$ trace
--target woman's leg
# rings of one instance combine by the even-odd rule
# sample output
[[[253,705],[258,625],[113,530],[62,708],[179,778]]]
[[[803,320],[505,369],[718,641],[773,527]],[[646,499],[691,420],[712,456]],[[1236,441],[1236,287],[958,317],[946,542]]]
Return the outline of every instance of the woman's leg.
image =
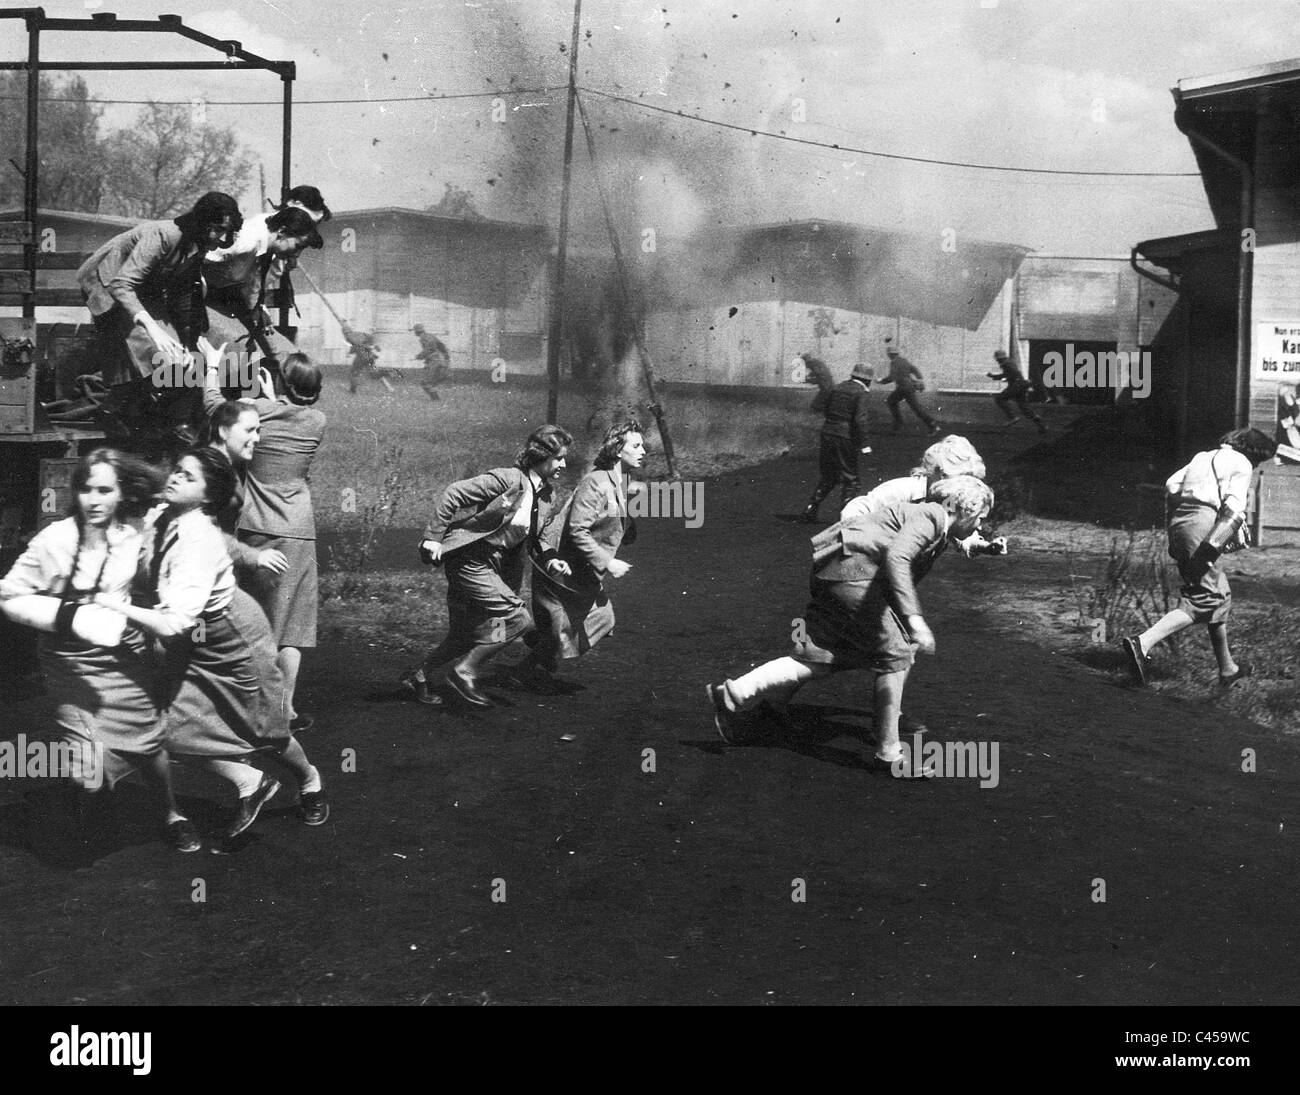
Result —
[[[1188,613],[1181,608],[1171,610],[1148,630],[1137,637],[1142,655],[1146,656],[1159,643],[1190,626],[1194,621]]]
[[[724,692],[736,711],[746,710],[765,698],[779,707],[785,706],[799,688],[809,681],[830,675],[832,670],[829,665],[811,664],[786,656],[768,662],[734,680],[727,680],[723,686]]]
[[[297,779],[301,793],[313,793],[322,791],[322,783],[319,771],[309,760],[297,738],[291,737],[283,750],[279,755],[279,759],[292,771]]]
[[[295,719],[298,713],[294,703],[295,690],[301,662],[301,649],[290,646],[283,646],[278,649],[277,656],[277,663],[283,677],[284,683],[283,693],[289,719]]]
[[[141,776],[145,783],[155,791],[163,801],[165,812],[165,824],[169,825],[176,820],[185,820],[185,815],[180,811],[176,801],[171,777],[170,758],[165,750],[161,750],[146,759],[139,769]]]
[[[234,785],[241,799],[249,797],[257,791],[263,776],[261,771],[245,763],[223,757],[202,756],[186,758],[184,763],[197,767],[205,768]]]
[[[1232,657],[1229,646],[1227,626],[1226,621],[1208,623],[1209,636],[1221,677],[1230,677],[1235,675],[1241,667]]]
[[[874,722],[878,736],[876,758],[892,763],[900,757],[901,751],[899,736],[899,720],[905,683],[910,668],[875,675],[873,695]]]

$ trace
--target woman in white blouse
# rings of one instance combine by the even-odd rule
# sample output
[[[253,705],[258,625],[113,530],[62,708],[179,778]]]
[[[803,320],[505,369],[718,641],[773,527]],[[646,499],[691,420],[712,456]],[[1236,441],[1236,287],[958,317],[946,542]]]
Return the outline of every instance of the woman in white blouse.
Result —
[[[113,606],[161,642],[163,650],[159,696],[168,751],[180,759],[194,758],[236,785],[240,796],[236,816],[226,835],[233,838],[248,828],[281,784],[244,762],[250,755],[275,747],[261,735],[269,717],[267,691],[261,687],[261,676],[269,669],[257,652],[271,649],[264,618],[230,612],[236,584],[223,535],[213,517],[229,505],[236,489],[236,476],[226,456],[206,446],[181,454],[162,494],[167,507],[145,531],[145,566],[155,607]]]
[[[136,769],[157,793],[165,809],[168,836],[179,851],[196,851],[200,845],[192,825],[178,810],[172,789],[164,736],[152,694],[152,674],[141,635],[112,610],[128,605],[142,541],[137,521],[155,496],[158,484],[152,468],[114,450],[102,448],[85,455],[73,475],[74,514],[39,531],[0,585],[0,609],[9,619],[42,630],[41,659],[59,738],[69,746],[72,782],[87,792],[114,786],[119,779]]]
[[[1228,644],[1227,621],[1231,606],[1231,591],[1225,573],[1216,565],[1219,554],[1245,546],[1244,520],[1254,468],[1275,456],[1278,444],[1258,429],[1238,429],[1225,435],[1217,448],[1199,453],[1166,481],[1169,553],[1176,562],[1183,582],[1180,603],[1142,634],[1120,640],[1137,683],[1147,684],[1149,653],[1159,643],[1197,622],[1206,624],[1219,672],[1219,683],[1226,687],[1252,674],[1251,664],[1234,660]]]

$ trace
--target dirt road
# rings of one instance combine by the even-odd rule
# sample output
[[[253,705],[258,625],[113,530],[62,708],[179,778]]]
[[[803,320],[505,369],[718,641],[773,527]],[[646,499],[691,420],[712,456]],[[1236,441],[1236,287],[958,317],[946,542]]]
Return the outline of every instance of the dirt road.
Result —
[[[586,690],[558,699],[504,693],[516,706],[455,718],[401,701],[391,689],[398,663],[351,649],[322,649],[306,658],[302,691],[320,720],[304,743],[325,772],[335,816],[315,831],[274,809],[239,854],[177,856],[153,839],[138,790],[120,795],[128,832],[90,868],[68,872],[40,862],[22,847],[14,788],[0,806],[0,999],[8,1003],[1071,1003],[1099,1004],[1296,1002],[1295,918],[1300,740],[1117,685],[1075,661],[991,629],[980,607],[1008,586],[981,577],[1016,561],[943,558],[920,590],[939,648],[914,674],[903,708],[929,725],[931,739],[998,744],[997,786],[964,777],[909,783],[869,771],[864,679],[850,674],[802,694],[801,731],[787,740],[729,749],[714,737],[702,685],[784,651],[807,590],[807,530],[774,515],[796,513],[814,469],[789,461],[707,483],[703,527],[644,519],[630,575],[613,588],[619,629],[571,674]],[[10,735],[29,726],[30,710],[16,708]],[[1243,772],[1243,750],[1254,750],[1256,772]],[[221,820],[211,808],[198,819],[211,828]]]

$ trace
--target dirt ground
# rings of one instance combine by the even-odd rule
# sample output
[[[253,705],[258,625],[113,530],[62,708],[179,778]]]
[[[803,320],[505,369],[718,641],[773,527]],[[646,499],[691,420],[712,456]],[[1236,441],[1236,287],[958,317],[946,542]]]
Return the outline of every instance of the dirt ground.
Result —
[[[744,747],[724,747],[712,729],[702,686],[787,650],[792,619],[805,607],[809,530],[782,518],[798,512],[815,471],[811,462],[786,460],[707,482],[702,528],[671,519],[642,520],[629,577],[611,586],[620,626],[569,674],[584,690],[554,699],[497,691],[514,706],[452,717],[402,700],[392,686],[402,660],[357,649],[321,648],[305,658],[301,704],[319,718],[303,743],[324,772],[335,813],[324,828],[306,829],[286,807],[270,809],[237,854],[176,855],[155,838],[139,789],[117,795],[122,829],[92,866],[68,871],[25,850],[15,780],[0,790],[0,1002],[30,1004],[254,1003],[1231,1004],[1296,1002],[1295,910],[1300,740],[1195,704],[1134,690],[991,619],[988,609],[1015,596],[1016,557],[968,561],[948,552],[920,589],[939,647],[913,674],[903,708],[930,726],[929,740],[998,743],[998,786],[963,777],[908,783],[871,771],[865,678],[849,673],[803,692],[797,733]],[[890,472],[916,458],[926,439],[908,433],[892,449]],[[34,727],[33,704],[6,708],[7,737]],[[226,810],[194,797],[194,817],[211,833]],[[1243,750],[1254,750],[1256,772],[1243,772]],[[215,789],[186,783],[190,796]]]

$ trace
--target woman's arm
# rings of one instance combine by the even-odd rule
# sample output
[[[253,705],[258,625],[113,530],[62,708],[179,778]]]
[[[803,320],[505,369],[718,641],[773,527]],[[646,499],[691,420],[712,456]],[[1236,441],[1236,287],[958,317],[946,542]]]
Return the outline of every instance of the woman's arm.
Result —
[[[433,541],[439,543],[445,538],[449,525],[460,510],[483,505],[504,494],[511,488],[511,483],[494,471],[468,479],[455,482],[447,487],[425,530],[424,541]]]
[[[569,539],[588,566],[598,573],[606,571],[616,555],[598,542],[592,534],[591,528],[604,512],[607,496],[596,477],[587,477],[581,482],[575,491],[568,520]]]

